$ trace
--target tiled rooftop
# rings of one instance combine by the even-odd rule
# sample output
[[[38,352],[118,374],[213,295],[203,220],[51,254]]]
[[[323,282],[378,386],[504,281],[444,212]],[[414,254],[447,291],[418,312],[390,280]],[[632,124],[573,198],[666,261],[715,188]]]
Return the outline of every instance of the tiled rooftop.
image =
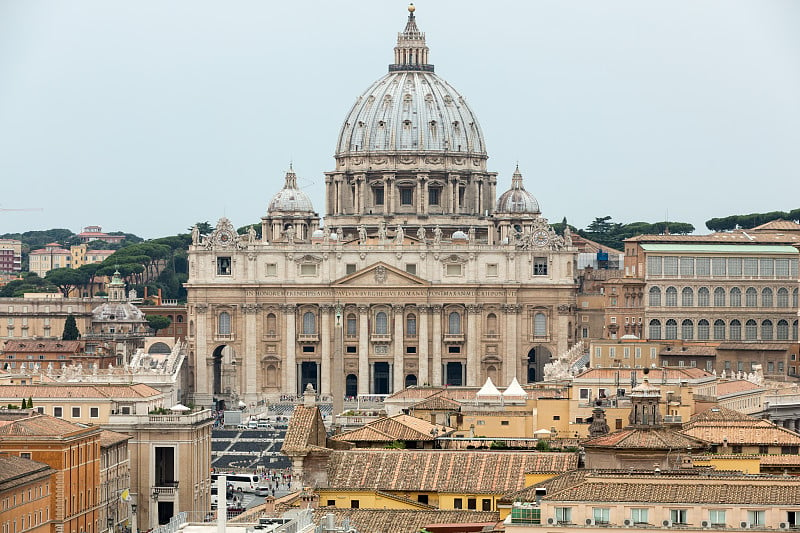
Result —
[[[583,442],[584,447],[612,447],[618,449],[628,448],[661,450],[682,449],[692,448],[696,450],[707,447],[708,443],[692,436],[688,436],[680,432],[665,428],[655,428],[649,429],[629,428]]]
[[[55,472],[48,465],[20,457],[8,455],[0,455],[0,492],[13,488],[21,484],[26,482],[26,479],[37,479],[42,475],[47,475],[48,472]]]
[[[101,448],[109,447],[129,440],[133,437],[132,436],[108,430],[103,430],[100,435],[100,444]]]
[[[2,349],[3,353],[35,353],[62,352],[75,353],[81,351],[82,346],[82,342],[78,340],[71,341],[59,340],[6,340]]]
[[[314,511],[315,522],[322,520],[327,514],[331,513],[335,515],[337,524],[346,519],[359,531],[371,533],[418,533],[425,525],[440,524],[458,524],[471,523],[493,524],[499,522],[499,513],[493,512],[458,510],[422,510],[378,509],[342,509],[321,507]]]
[[[65,384],[60,382],[51,384],[23,385],[0,385],[0,399],[11,398],[31,397],[35,399],[68,398],[98,399],[125,398],[152,398],[163,394],[156,389],[145,384],[133,384],[129,385],[119,384],[100,385],[94,384]]]
[[[43,414],[33,414],[32,416],[21,418],[0,426],[0,439],[4,437],[66,437],[74,434],[99,432],[101,428],[94,426],[83,426],[78,424],[74,424],[58,418]]]
[[[453,429],[435,425],[421,419],[403,414],[382,418],[369,423],[362,427],[333,437],[336,440],[352,442],[361,442],[365,441],[376,442],[407,441],[431,441],[435,439],[432,432],[435,428],[438,434],[450,433]]]
[[[281,452],[288,454],[308,452],[310,446],[315,445],[324,445],[326,437],[325,430],[320,412],[318,406],[308,407],[299,404],[294,410],[284,440]]]
[[[696,367],[668,367],[649,369],[647,377],[653,385],[657,385],[663,380],[673,381],[683,379],[700,379],[714,376],[710,373]],[[631,372],[636,372],[638,381],[641,382],[645,376],[644,369],[596,368],[590,368],[576,376],[576,380],[609,379],[614,379],[618,376],[624,375],[629,377]]]
[[[762,387],[749,381],[743,380],[734,380],[730,381],[720,381],[717,385],[717,397],[720,397],[741,392],[761,389]]]

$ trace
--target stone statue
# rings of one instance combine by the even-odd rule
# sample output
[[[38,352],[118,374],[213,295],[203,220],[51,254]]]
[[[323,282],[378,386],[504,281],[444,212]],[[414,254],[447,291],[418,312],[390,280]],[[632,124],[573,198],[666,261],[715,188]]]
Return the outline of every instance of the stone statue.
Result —
[[[470,226],[468,233],[469,242],[474,244],[476,235],[476,231],[474,226]]]
[[[195,224],[192,228],[191,232],[192,244],[194,245],[198,245],[200,241],[200,232],[198,226]]]
[[[401,225],[398,224],[397,227],[395,235],[395,243],[398,244],[402,244],[404,240],[404,231]]]
[[[331,234],[331,229],[327,226],[326,225],[323,229],[323,241],[325,244],[329,243]]]
[[[363,224],[358,226],[358,233],[359,243],[362,244],[366,244],[367,238],[367,231],[364,225]]]
[[[253,226],[252,225],[248,228],[247,232],[249,239],[249,243],[253,244],[254,243],[256,242],[256,232]]]
[[[726,371],[724,368],[720,375],[721,380],[722,379],[726,379]]]
[[[564,230],[563,235],[565,245],[568,247],[572,246],[572,242],[571,231],[568,225],[566,225]]]
[[[434,228],[433,232],[434,236],[434,244],[438,246],[441,242],[443,233],[440,227],[438,225]]]
[[[295,231],[294,227],[290,225],[284,232],[284,233],[286,237],[286,242],[290,244],[294,244],[294,239]]]
[[[424,227],[420,226],[417,230],[416,234],[417,238],[420,242],[424,244],[426,241],[426,231]]]
[[[383,243],[387,240],[387,231],[385,223],[381,222],[381,223],[378,230],[378,234],[380,242]]]

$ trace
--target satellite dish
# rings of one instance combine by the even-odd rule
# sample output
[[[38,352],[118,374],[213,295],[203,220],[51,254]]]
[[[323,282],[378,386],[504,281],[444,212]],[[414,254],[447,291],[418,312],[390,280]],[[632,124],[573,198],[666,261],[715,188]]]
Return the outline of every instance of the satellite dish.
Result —
[[[123,502],[129,502],[131,499],[131,497],[129,489],[125,489],[121,491],[120,496],[120,500]]]

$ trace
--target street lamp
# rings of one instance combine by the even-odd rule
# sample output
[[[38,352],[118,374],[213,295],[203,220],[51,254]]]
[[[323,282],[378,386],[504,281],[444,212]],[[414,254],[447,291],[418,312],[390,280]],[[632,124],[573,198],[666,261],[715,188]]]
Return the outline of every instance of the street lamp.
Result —
[[[159,494],[158,490],[154,488],[152,495],[151,493],[151,498],[155,501],[157,502],[158,500]]]

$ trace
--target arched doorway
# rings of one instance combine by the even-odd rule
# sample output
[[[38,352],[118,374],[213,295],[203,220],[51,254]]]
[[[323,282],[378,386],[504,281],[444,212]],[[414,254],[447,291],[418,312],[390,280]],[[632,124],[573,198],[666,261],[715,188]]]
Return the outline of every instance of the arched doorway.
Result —
[[[315,362],[301,362],[300,367],[300,389],[297,393],[302,394],[305,390],[307,385],[310,383],[316,392],[319,392],[318,371],[318,364]]]
[[[214,395],[226,394],[231,392],[225,389],[233,389],[232,377],[235,373],[235,352],[232,347],[225,345],[219,345],[213,352],[212,358],[213,360],[213,386],[212,390]]]
[[[542,346],[537,346],[530,349],[527,359],[527,382],[532,383],[543,380],[543,369],[546,364],[550,362],[551,354],[547,348]]]
[[[408,388],[406,387],[416,386],[417,384],[417,378],[414,374],[410,374],[406,376],[405,381],[405,387]]]
[[[358,379],[356,375],[352,374],[348,374],[346,377],[345,386],[345,397],[356,397],[358,393],[357,390],[358,383]]]

